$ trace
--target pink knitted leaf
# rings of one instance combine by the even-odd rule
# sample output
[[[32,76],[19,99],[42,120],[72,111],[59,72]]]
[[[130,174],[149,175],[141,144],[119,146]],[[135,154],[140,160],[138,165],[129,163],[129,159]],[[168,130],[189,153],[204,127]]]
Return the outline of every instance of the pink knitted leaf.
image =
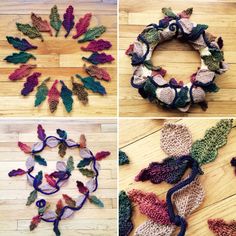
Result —
[[[128,195],[130,200],[138,205],[139,207],[140,212],[157,223],[164,224],[171,224],[167,210],[167,205],[165,201],[161,200],[153,193],[146,193],[139,190],[134,189],[130,191],[129,190]]]
[[[208,222],[209,229],[217,236],[236,236],[236,221],[231,221],[230,223],[226,223],[223,219],[209,219]]]
[[[34,90],[34,89],[38,84],[38,77],[42,76],[41,75],[41,73],[36,72],[34,73],[28,77],[27,78],[26,82],[24,83],[24,87],[21,91],[21,94],[24,96],[26,96]]]
[[[18,145],[21,150],[25,153],[27,154],[31,153],[31,147],[26,144],[22,143],[23,142],[18,142]]]
[[[24,77],[28,76],[31,72],[32,69],[37,67],[35,66],[37,65],[22,65],[12,73],[9,75],[9,79],[13,81],[22,79]]]
[[[95,157],[97,161],[99,161],[103,159],[104,159],[111,154],[109,151],[102,151],[97,153],[96,153]]]
[[[69,34],[71,30],[74,26],[75,22],[74,24],[74,16],[73,12],[74,8],[70,5],[66,10],[66,13],[63,15],[64,19],[62,23],[62,24],[64,27],[67,33],[66,33],[65,37],[67,37]]]
[[[87,13],[82,17],[80,18],[78,22],[77,22],[75,27],[77,32],[76,35],[73,36],[73,39],[75,39],[79,37],[87,31],[88,26],[89,26],[92,15],[91,13]]]
[[[94,40],[90,42],[87,46],[88,47],[83,47],[82,45],[81,49],[84,51],[89,51],[94,52],[106,50],[110,49],[112,45],[109,41],[106,41],[102,39],[98,39],[100,40]]]

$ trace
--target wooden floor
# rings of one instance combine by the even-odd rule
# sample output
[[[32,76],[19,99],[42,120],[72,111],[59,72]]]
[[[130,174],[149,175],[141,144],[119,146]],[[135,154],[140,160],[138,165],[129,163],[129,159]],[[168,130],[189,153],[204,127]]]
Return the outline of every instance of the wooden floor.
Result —
[[[89,92],[89,104],[85,106],[74,97],[73,111],[69,114],[66,112],[61,100],[57,110],[53,115],[50,113],[47,101],[38,109],[34,107],[35,91],[25,98],[20,94],[25,79],[13,83],[9,81],[8,76],[18,65],[14,65],[3,61],[5,57],[17,51],[12,46],[7,43],[6,36],[22,37],[22,35],[16,28],[15,22],[26,23],[31,23],[30,14],[33,12],[43,17],[41,18],[49,19],[50,10],[55,3],[58,7],[62,19],[66,8],[70,4],[74,6],[75,22],[83,15],[90,11],[93,15],[90,26],[105,25],[108,31],[104,33],[101,38],[111,41],[113,47],[107,52],[117,58],[117,11],[116,0],[72,0],[68,1],[56,0],[51,0],[47,1],[41,0],[36,1],[14,0],[0,1],[0,97],[0,116],[78,116],[85,117],[116,116],[117,90],[117,83],[116,60],[111,64],[104,64],[104,66],[112,76],[112,82],[107,82],[103,81],[101,82],[107,91],[107,95],[103,96]],[[75,27],[68,38],[64,38],[65,31],[62,27],[58,37],[51,37],[46,33],[42,33],[45,40],[43,43],[37,38],[29,41],[39,47],[31,52],[36,56],[37,60],[30,60],[29,63],[37,63],[38,69],[34,70],[42,73],[40,81],[50,76],[52,81],[47,85],[51,86],[54,80],[63,80],[71,89],[71,76],[77,74],[86,75],[82,68],[84,63],[81,58],[83,56],[89,56],[90,52],[84,52],[80,49],[81,45],[71,38],[75,31]]]
[[[219,149],[218,157],[215,161],[203,166],[204,175],[200,176],[200,180],[204,187],[206,196],[202,205],[187,219],[188,225],[186,236],[213,235],[208,228],[207,219],[212,218],[223,218],[228,221],[236,219],[236,190],[235,186],[236,182],[236,177],[234,174],[234,170],[230,165],[231,158],[235,156],[236,150],[236,128],[233,128],[228,137],[227,145]],[[164,183],[158,185],[152,184],[149,181],[145,182],[135,182],[134,177],[138,174],[140,170],[147,166],[150,162],[163,160],[166,156],[164,152],[160,149],[160,136],[161,130],[164,120],[126,120],[120,120],[120,147],[129,157],[131,164],[120,166],[119,177],[119,189],[127,191],[134,188],[142,190],[156,193],[161,199],[165,199],[165,195],[171,185]],[[216,119],[203,120],[199,119],[182,119],[171,121],[174,122],[186,124],[192,133],[193,141],[203,137],[205,130],[216,124]],[[136,205],[134,208],[134,215],[132,219],[135,229],[148,218],[140,214]]]
[[[154,1],[150,0],[134,1],[136,0],[120,0],[120,23],[119,44],[120,64],[119,68],[120,94],[120,116],[130,116],[134,117],[139,116],[155,117],[198,116],[236,116],[236,80],[234,79],[236,76],[236,25],[235,21],[236,9],[236,0],[192,0],[188,1],[180,0],[179,1],[171,0],[164,1],[158,0]],[[130,79],[132,75],[132,69],[129,57],[125,55],[125,51],[131,43],[135,40],[139,33],[141,33],[145,26],[151,23],[158,23],[159,19],[163,18],[161,11],[162,7],[170,7],[177,12],[179,12],[189,7],[193,7],[193,13],[191,20],[200,24],[206,24],[209,26],[208,31],[217,36],[222,36],[224,43],[225,60],[230,66],[230,70],[226,73],[222,75],[216,80],[217,84],[221,89],[217,94],[208,94],[207,99],[209,107],[207,111],[203,112],[200,107],[196,105],[187,113],[182,113],[175,110],[165,110],[150,103],[139,95],[137,89],[132,88],[130,84]],[[169,79],[173,77],[178,80],[182,80],[187,83],[191,74],[195,72],[200,64],[200,59],[198,53],[192,49],[189,45],[181,43],[175,40],[158,46],[154,56],[154,64],[163,66],[168,72],[165,78]]]
[[[25,168],[25,162],[27,155],[20,151],[16,142],[21,141],[30,144],[32,144],[38,141],[36,132],[38,123],[42,124],[48,134],[56,135],[56,128],[66,129],[69,137],[77,141],[82,132],[86,135],[88,146],[93,152],[104,150],[108,150],[112,153],[107,159],[100,162],[101,166],[100,174],[98,179],[99,183],[99,189],[93,194],[101,198],[105,205],[105,208],[101,209],[87,202],[81,210],[75,213],[73,217],[60,222],[60,226],[62,236],[76,236],[80,235],[101,236],[112,236],[116,235],[117,210],[117,158],[117,134],[116,120],[82,120],[78,121],[69,119],[68,121],[54,120],[40,121],[42,120],[24,120],[0,121],[0,130],[1,134],[0,139],[0,229],[0,235],[11,236],[29,235],[46,236],[54,236],[53,228],[52,224],[43,222],[32,232],[28,231],[31,218],[37,214],[37,209],[35,205],[27,206],[25,205],[27,197],[32,190],[32,187],[28,185],[25,176],[9,178],[7,173],[14,168]],[[76,199],[78,193],[75,181],[79,179],[85,180],[79,172],[74,171],[67,185],[62,188],[58,193],[47,198],[51,203],[51,209],[55,209],[55,205],[58,199],[65,193]],[[46,150],[41,155],[47,160],[48,166],[40,169],[46,172],[55,170],[55,164],[59,157],[56,149]],[[73,156],[76,164],[79,161],[78,150],[69,150],[65,158],[67,159],[69,155]],[[45,195],[40,195],[40,197],[45,197]]]

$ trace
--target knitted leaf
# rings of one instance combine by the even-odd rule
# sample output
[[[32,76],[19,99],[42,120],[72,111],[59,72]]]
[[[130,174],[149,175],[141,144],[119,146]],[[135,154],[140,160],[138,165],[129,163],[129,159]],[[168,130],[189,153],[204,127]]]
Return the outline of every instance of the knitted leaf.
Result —
[[[52,176],[47,174],[45,174],[45,178],[47,182],[50,186],[55,187],[56,186],[56,182]]]
[[[34,106],[36,107],[40,105],[43,101],[45,101],[48,94],[49,89],[48,88],[46,84],[50,79],[51,78],[48,78],[44,80],[37,88],[37,92],[35,96],[35,102]]]
[[[75,27],[76,29],[76,35],[73,36],[73,39],[75,39],[79,37],[87,31],[88,26],[89,26],[92,15],[91,13],[86,13],[84,16],[79,19],[78,24],[77,22]]]
[[[207,92],[211,92],[215,93],[219,91],[220,88],[214,83],[210,83],[209,85],[203,87],[204,91]]]
[[[80,193],[84,194],[88,192],[89,191],[87,187],[85,186],[84,185],[81,181],[76,181],[77,185],[77,187]]]
[[[84,134],[81,134],[80,137],[79,141],[80,149],[80,153],[81,155],[81,150],[86,149],[86,138]],[[91,152],[89,151],[90,156],[91,156]]]
[[[152,60],[145,60],[147,61],[143,61],[145,62],[143,63],[146,68],[153,71],[160,71],[162,68],[159,66],[154,66],[151,61]]]
[[[85,89],[85,87],[81,84],[74,82],[74,78],[72,76],[72,86],[73,86],[72,90],[73,94],[77,96],[78,98],[84,105],[88,103],[88,93]]]
[[[191,14],[192,16],[193,8],[189,8],[185,10],[184,10],[179,14],[178,14],[180,18],[188,18],[186,19],[190,18]]]
[[[74,171],[74,163],[73,158],[74,157],[70,156],[67,161],[67,168],[66,166],[67,170],[67,171],[72,172],[73,169]]]
[[[39,164],[45,166],[47,166],[47,164],[46,160],[39,155],[34,155],[34,160]]]
[[[95,172],[89,169],[85,168],[81,168],[78,170],[82,173],[81,174],[87,177],[94,177],[95,176]]]
[[[111,154],[109,151],[102,151],[97,153],[96,152],[95,158],[98,162],[99,161],[103,159],[104,159]]]
[[[42,141],[44,141],[46,139],[46,135],[45,131],[42,126],[42,125],[39,124],[37,128],[37,130],[38,138]]]
[[[95,65],[100,64],[109,63],[107,62],[111,62],[115,59],[111,56],[113,55],[108,55],[104,53],[100,53],[102,54],[95,52],[91,54],[88,58],[84,57],[82,57],[82,59],[91,63]]]
[[[129,160],[128,157],[125,152],[124,152],[120,150],[119,151],[119,165],[129,164]]]
[[[97,67],[96,65],[93,65],[86,67],[86,65],[84,65],[84,68],[87,73],[92,77],[96,77],[97,79],[102,80],[102,79],[106,81],[110,81],[111,79],[110,75],[109,74],[105,69]]]
[[[37,14],[31,13],[31,18],[33,26],[38,29],[39,32],[48,32],[52,37],[52,33],[49,23],[46,21],[48,20],[43,20],[41,17],[36,15]]]
[[[38,77],[42,76],[41,75],[41,73],[36,72],[31,75],[32,76],[27,77],[27,79],[25,83],[24,82],[24,87],[21,91],[21,94],[24,96],[26,96],[34,90],[34,89],[38,84]]]
[[[59,157],[64,157],[66,153],[67,146],[65,146],[67,145],[63,142],[59,144],[58,149],[59,147],[58,154],[61,156]]]
[[[72,91],[67,87],[63,81],[60,81],[62,85],[61,92],[61,97],[63,101],[64,107],[65,105],[66,110],[68,113],[72,111],[73,100],[72,95]]]
[[[85,158],[79,162],[77,166],[77,168],[82,168],[89,165],[91,163],[92,159],[93,158]]]
[[[63,16],[64,20],[63,20],[62,24],[65,29],[67,33],[66,32],[65,36],[66,38],[69,34],[71,30],[74,26],[75,22],[74,24],[74,16],[73,12],[74,8],[70,5],[66,10],[66,12]]]
[[[44,41],[42,36],[40,32],[37,30],[38,29],[34,27],[29,25],[30,24],[26,24],[16,23],[17,29],[23,33],[25,35],[32,39],[35,38],[41,38],[41,41]]]
[[[162,13],[171,18],[178,19],[178,16],[174,13],[170,7],[168,8],[162,8]]]
[[[110,49],[112,45],[110,42],[102,39],[98,39],[100,40],[94,40],[92,41],[85,47],[82,46],[81,49],[84,51],[89,51],[94,52],[106,50]]]
[[[56,130],[56,131],[60,138],[65,139],[63,140],[67,139],[67,132],[63,130],[59,129]]]
[[[85,34],[83,39],[77,41],[80,43],[88,41],[91,41],[99,37],[106,31],[106,27],[102,26],[96,26],[96,27],[89,29]]]
[[[29,229],[30,227],[30,231],[32,231],[37,227],[41,220],[41,216],[40,215],[36,215],[38,216],[33,217],[31,221],[30,225]]]
[[[185,107],[187,103],[188,97],[188,92],[189,90],[187,86],[183,87],[182,87],[180,91],[179,91],[177,95],[177,99],[176,99],[174,104],[175,104],[176,107]]]
[[[198,161],[200,165],[208,163],[216,159],[218,153],[218,149],[226,144],[227,140],[227,136],[229,133],[232,127],[232,120],[228,119],[222,119],[213,127],[206,131],[203,139],[195,141],[192,146],[191,151],[191,153],[192,157]]]
[[[37,198],[37,190],[33,190],[30,194],[27,200],[26,206],[27,205],[31,205]]]
[[[106,94],[106,90],[105,89],[100,83],[101,82],[95,81],[93,77],[88,77],[82,78],[81,76],[77,75],[75,76],[78,78],[80,78],[83,83],[85,88],[91,90],[95,93],[100,93],[102,95]]]
[[[56,31],[56,35],[55,36],[57,37],[61,27],[62,23],[61,18],[60,20],[60,15],[58,14],[58,10],[56,5],[55,4],[53,8],[51,8],[51,13],[49,17],[50,17],[50,24],[55,31]]]
[[[32,45],[25,39],[20,39],[17,37],[6,36],[8,43],[12,45],[15,48],[21,51],[26,51],[32,49],[37,49],[37,46]]]
[[[22,143],[23,142],[18,142],[18,146],[23,152],[27,154],[31,153],[31,147],[26,144]]]
[[[69,207],[75,207],[76,205],[76,201],[72,199],[72,198],[65,194],[62,195],[66,203]]]
[[[59,217],[61,210],[62,210],[64,206],[63,207],[63,203],[61,199],[59,199],[56,205],[56,213]]]
[[[89,201],[95,205],[101,208],[105,207],[104,206],[104,203],[99,199],[95,196],[89,196]]]
[[[29,75],[30,74],[32,69],[36,68],[36,65],[22,65],[12,73],[9,75],[9,79],[13,81],[22,79],[23,78]]]
[[[16,176],[23,175],[27,172],[26,171],[19,168],[17,170],[13,170],[8,173],[8,176],[11,177]]]
[[[236,234],[236,221],[234,220],[228,223],[226,222],[222,219],[209,219],[208,222],[209,229],[217,236],[235,236]]]
[[[36,186],[37,187],[42,184],[42,177],[43,179],[42,171],[39,171],[37,175],[36,175],[33,183],[35,187]]]
[[[13,54],[6,57],[3,59],[10,63],[16,64],[21,63],[26,63],[28,60],[32,58],[32,59],[36,59],[36,57],[32,54],[25,52],[21,51],[23,52],[16,53],[13,53]]]
[[[168,158],[166,158],[162,163],[154,162],[150,163],[148,167],[141,170],[139,174],[135,177],[135,181],[145,181],[150,180],[152,183],[157,184],[161,183],[163,181],[172,184],[178,183],[181,179],[188,167],[187,162],[185,161],[181,161],[172,157]]]
[[[56,87],[56,86],[58,82],[59,81],[55,80],[54,83],[48,93],[48,99],[49,107],[52,114],[57,108],[57,106],[59,102],[60,93]]]
[[[220,49],[222,49],[224,45],[222,37],[220,37],[217,39],[217,43]]]

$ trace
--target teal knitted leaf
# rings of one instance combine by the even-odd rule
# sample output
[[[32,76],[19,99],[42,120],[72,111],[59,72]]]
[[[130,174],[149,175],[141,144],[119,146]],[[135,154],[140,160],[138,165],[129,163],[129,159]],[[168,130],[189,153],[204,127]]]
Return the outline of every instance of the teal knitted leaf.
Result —
[[[32,54],[25,52],[22,51],[18,53],[13,53],[13,54],[6,57],[3,59],[10,63],[18,64],[19,63],[26,63],[29,59],[33,58],[31,59],[36,59],[36,57]]]
[[[43,101],[45,101],[48,94],[49,89],[48,88],[46,84],[50,79],[51,78],[48,78],[46,79],[42,82],[40,86],[38,86],[36,95],[35,100],[35,107],[39,106]]]
[[[82,168],[89,165],[91,163],[92,159],[93,158],[85,158],[79,162],[77,166],[77,168]]]
[[[129,164],[129,160],[127,154],[124,152],[120,150],[119,151],[119,165]]]
[[[178,107],[182,107],[186,106],[187,101],[188,97],[188,90],[189,90],[187,86],[186,87],[182,87],[180,91],[178,92],[176,101],[175,102],[175,106]]]
[[[101,208],[105,207],[104,206],[103,202],[95,196],[94,197],[93,195],[89,197],[89,201],[95,205]]]
[[[45,166],[47,166],[47,164],[46,160],[39,155],[34,155],[34,160],[39,164]]]
[[[149,80],[151,79],[147,79],[145,83],[144,88],[143,88],[145,92],[146,93],[148,98],[150,101],[154,101],[156,98],[156,89],[157,89],[155,85]]]
[[[71,112],[73,103],[72,92],[65,84],[63,81],[60,81],[62,85],[61,92],[61,97],[63,101],[64,107],[65,105],[66,110],[68,113]]]
[[[72,156],[70,156],[67,161],[67,167],[66,167],[69,172],[73,172],[71,171],[74,170],[74,161]]]

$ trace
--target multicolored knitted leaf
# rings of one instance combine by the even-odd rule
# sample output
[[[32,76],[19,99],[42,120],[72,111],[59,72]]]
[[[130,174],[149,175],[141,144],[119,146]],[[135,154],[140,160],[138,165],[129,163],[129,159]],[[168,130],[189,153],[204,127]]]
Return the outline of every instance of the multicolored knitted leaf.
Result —
[[[77,187],[80,193],[85,194],[89,191],[87,187],[85,186],[84,185],[81,181],[76,181],[77,185]]]
[[[76,205],[76,201],[74,200],[66,194],[62,194],[63,197],[66,203],[69,207],[75,207]]]
[[[38,216],[33,217],[31,221],[30,225],[29,229],[30,227],[30,231],[33,231],[38,225],[41,221],[41,216],[40,215],[36,215]]]
[[[51,88],[48,93],[48,99],[49,107],[52,114],[57,108],[58,102],[59,104],[60,93],[57,88],[56,85],[57,87],[58,80],[55,80]]]
[[[83,51],[87,51],[96,52],[110,49],[112,46],[112,44],[108,41],[101,39],[97,40],[94,40],[92,41],[85,47],[82,46],[81,48]]]
[[[73,94],[77,96],[78,98],[84,105],[88,103],[88,93],[85,89],[85,87],[81,84],[74,82],[74,78],[72,76],[72,86],[73,86],[72,90]]]
[[[108,63],[113,61],[114,59],[112,55],[108,55],[105,53],[100,53],[102,54],[95,52],[91,54],[88,58],[84,57],[82,57],[82,59],[91,63],[95,65],[100,64]]]
[[[19,80],[29,75],[30,74],[32,69],[36,68],[36,65],[21,65],[20,67],[16,69],[13,73],[10,74],[8,78],[10,79],[8,80],[16,81],[14,80]]]
[[[60,15],[58,14],[58,10],[56,5],[53,6],[55,7],[51,8],[51,12],[49,18],[50,16],[50,24],[55,31],[56,31],[56,35],[55,36],[57,37],[61,27],[62,23],[61,18],[60,20]]]
[[[8,173],[8,176],[11,177],[16,176],[23,175],[27,172],[25,170],[18,168],[17,170],[13,170]]]
[[[38,138],[42,141],[44,141],[46,137],[46,135],[45,131],[42,126],[42,125],[39,124],[37,128],[37,130]]]
[[[67,161],[67,168],[66,166],[67,170],[67,171],[72,172],[73,169],[74,171],[74,163],[73,158],[74,157],[70,156]]]
[[[37,30],[38,29],[34,27],[29,25],[30,24],[26,24],[16,23],[17,29],[23,33],[25,35],[32,39],[37,38],[41,38],[41,41],[45,41],[44,40],[41,33]]]
[[[31,147],[26,144],[22,143],[23,142],[18,142],[18,146],[23,152],[27,154],[31,153]]]
[[[227,140],[227,137],[229,133],[232,128],[232,122],[234,122],[230,119],[222,119],[213,127],[206,131],[206,132],[203,139],[195,141],[192,146],[191,151],[191,153],[192,157],[198,161],[200,165],[208,163],[212,161],[217,157],[218,153],[218,149],[226,144]]]
[[[67,147],[65,143],[63,142],[59,144],[58,149],[59,147],[58,154],[61,156],[59,157],[64,157],[66,153]]]
[[[6,36],[8,43],[12,45],[15,48],[22,51],[26,51],[32,49],[37,49],[38,47],[31,44],[25,39],[20,39],[17,37]]]
[[[59,216],[64,206],[62,201],[63,200],[59,199],[56,205],[56,214]]]
[[[120,150],[119,151],[119,165],[129,164],[129,160],[127,154],[124,152]]]
[[[51,78],[48,78],[44,80],[37,88],[37,92],[35,96],[35,102],[34,106],[36,107],[40,105],[43,101],[45,101],[48,94],[49,89],[48,88],[46,84],[50,79]]]
[[[25,52],[21,51],[23,52],[16,53],[13,53],[13,54],[6,57],[3,59],[10,63],[16,64],[21,63],[25,63],[30,59],[36,59],[36,57],[32,54]]]
[[[89,199],[90,203],[92,203],[97,206],[101,208],[105,207],[104,206],[104,203],[99,199],[95,196],[91,195],[90,197],[89,195]]]
[[[77,41],[80,43],[88,41],[91,41],[99,37],[106,31],[106,27],[102,26],[96,26],[96,27],[89,29],[85,34],[83,39]]]
[[[47,164],[46,160],[39,155],[34,155],[34,160],[39,164],[45,166],[47,166]]]
[[[26,206],[27,204],[27,206],[32,204],[34,201],[35,203],[35,201],[37,198],[37,190],[33,190],[30,194],[27,200]]]
[[[31,75],[32,76],[27,77],[27,79],[25,83],[24,82],[24,87],[21,91],[21,94],[24,96],[26,96],[34,90],[34,89],[38,84],[38,77],[42,76],[41,75],[41,73],[36,72]]]
[[[97,79],[102,80],[102,79],[106,81],[110,81],[111,79],[110,75],[109,74],[105,69],[97,67],[96,65],[93,65],[86,67],[86,65],[84,65],[84,68],[87,73],[92,77],[96,77]]]
[[[75,27],[77,32],[76,31],[76,35],[73,36],[73,39],[75,39],[79,37],[87,31],[88,26],[89,26],[92,15],[91,13],[87,13],[82,17],[80,18],[78,22],[77,22]]]
[[[43,175],[42,171],[39,171],[37,175],[36,175],[33,183],[35,187],[36,186],[37,187],[42,184],[42,181]]]
[[[162,8],[162,13],[171,18],[178,19],[178,16],[174,13],[170,7],[168,8]]]
[[[209,219],[208,222],[209,229],[216,235],[214,236],[235,236],[236,234],[236,221],[234,220],[228,223],[222,219]]]
[[[190,18],[191,14],[192,16],[193,8],[189,8],[185,10],[184,10],[180,13],[178,14],[180,18],[188,18],[186,19]]]
[[[72,111],[73,100],[72,95],[72,91],[67,87],[63,81],[60,81],[62,85],[61,92],[61,96],[62,100],[67,112],[68,112],[68,113]]]
[[[52,37],[52,31],[50,26],[48,22],[46,21],[48,20],[43,20],[41,17],[36,15],[37,14],[31,13],[31,18],[33,26],[38,29],[39,32],[48,32]]]
[[[81,174],[87,177],[94,177],[95,176],[95,172],[89,169],[85,168],[81,168],[78,170],[82,173]]]
[[[106,158],[107,157],[111,154],[109,151],[102,151],[97,153],[96,152],[95,158],[98,162],[99,161]]]
[[[77,166],[77,168],[82,168],[89,165],[91,163],[92,159],[93,158],[85,158],[79,162]]]
[[[55,180],[51,175],[45,174],[45,178],[47,182],[50,186],[55,187],[56,185],[56,181]]]
[[[63,16],[64,20],[63,20],[62,24],[66,31],[67,32],[65,36],[66,37],[68,36],[71,30],[74,26],[75,22],[74,21],[74,16],[73,12],[74,8],[70,5],[66,10],[66,12]]]

